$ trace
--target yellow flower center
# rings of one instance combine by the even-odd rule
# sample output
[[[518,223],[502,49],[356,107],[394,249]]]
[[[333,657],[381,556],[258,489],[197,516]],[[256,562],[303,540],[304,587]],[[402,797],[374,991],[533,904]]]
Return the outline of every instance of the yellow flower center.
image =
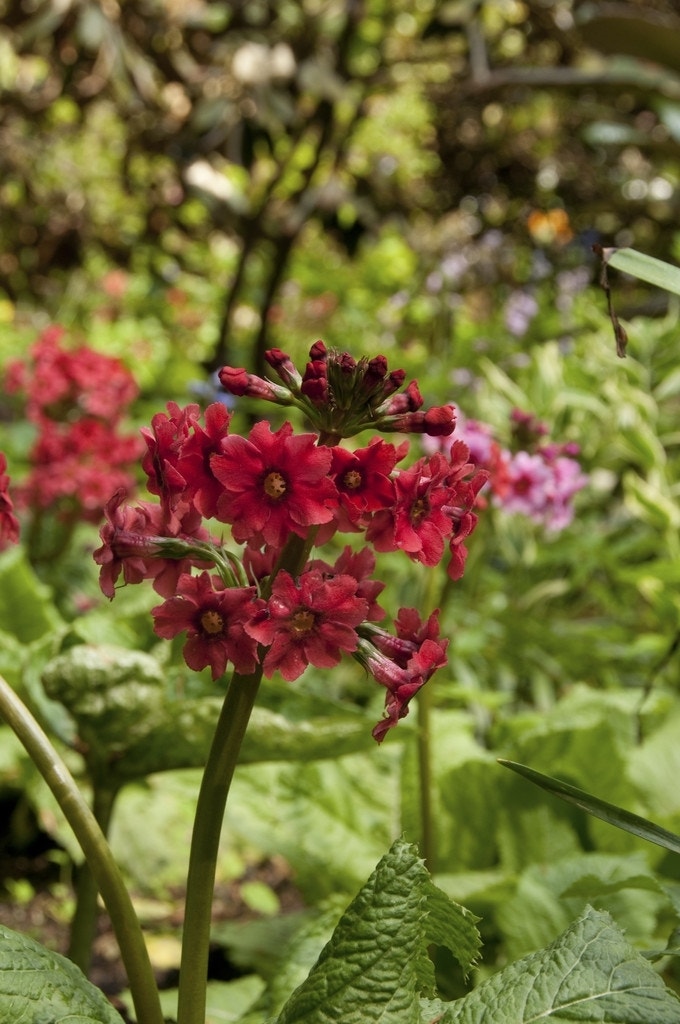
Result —
[[[349,470],[344,474],[343,481],[347,488],[352,489],[357,489],[361,486],[362,480],[361,474],[356,470]]]
[[[281,499],[286,492],[287,488],[287,484],[283,476],[278,471],[272,471],[264,478],[264,490],[267,496],[273,499],[277,500]]]
[[[416,523],[423,519],[428,510],[428,505],[425,499],[419,498],[414,502],[411,511],[411,520]]]
[[[313,628],[315,620],[314,614],[310,611],[306,609],[300,609],[293,614],[291,618],[291,626],[294,632],[301,634],[308,632]]]
[[[224,623],[223,617],[215,610],[208,610],[202,613],[200,620],[203,630],[210,635],[217,635],[223,631]]]

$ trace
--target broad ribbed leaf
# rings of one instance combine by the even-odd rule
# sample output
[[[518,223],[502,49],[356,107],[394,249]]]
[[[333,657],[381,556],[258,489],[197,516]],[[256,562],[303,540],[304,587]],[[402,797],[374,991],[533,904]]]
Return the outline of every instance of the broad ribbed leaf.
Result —
[[[90,759],[107,764],[107,780],[123,783],[160,771],[204,766],[223,701],[221,696],[186,697],[168,692],[162,667],[151,655],[117,646],[80,644],[52,659],[42,672],[43,687],[51,700],[61,702],[76,724],[78,736],[90,752]],[[347,754],[375,746],[371,734],[372,719],[351,708],[335,707],[329,702],[320,715],[320,700],[300,695],[280,712],[259,706],[254,709],[241,754],[241,762],[312,760]]]
[[[610,915],[587,908],[583,915],[547,948],[522,958],[485,981],[465,997],[448,1004],[438,1001],[423,1001],[421,1021],[442,1024],[537,1024],[542,1021],[558,1024],[605,1022],[611,1024],[680,1024],[680,1002],[645,959],[630,946]]]
[[[75,965],[65,958],[46,949],[33,940],[0,925],[0,1020],[9,1024],[95,1024],[122,1024],[122,1019],[101,992],[92,985]]]
[[[433,972],[427,953],[427,942],[432,939],[447,945],[467,971],[478,951],[480,942],[473,916],[436,890],[414,847],[399,839],[379,864],[375,871],[345,913],[305,982],[294,992],[277,1020],[277,1024],[322,1024],[341,1021],[345,1024],[412,1024],[420,1020],[419,998],[424,985],[431,990]]]

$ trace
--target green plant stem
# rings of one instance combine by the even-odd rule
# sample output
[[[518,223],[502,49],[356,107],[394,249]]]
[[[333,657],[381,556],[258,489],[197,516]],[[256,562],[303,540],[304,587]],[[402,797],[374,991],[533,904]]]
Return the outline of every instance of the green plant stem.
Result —
[[[420,850],[428,871],[432,874],[436,869],[436,846],[432,800],[432,772],[431,727],[432,683],[431,681],[420,689],[417,696],[418,727],[417,732],[417,745],[419,788],[419,800],[421,824]]]
[[[142,932],[120,871],[109,846],[91,810],[63,761],[40,726],[6,681],[0,675],[0,714],[16,734],[57,800],[82,849],[110,916],[127,975],[138,1024],[164,1024],[157,987]]]
[[[97,915],[98,887],[89,864],[85,861],[77,870],[75,880],[76,905],[70,929],[68,956],[86,975],[90,969],[94,936],[96,931]],[[92,810],[105,838],[107,836],[115,800],[118,790],[100,785],[95,780]]]
[[[189,863],[179,985],[177,1024],[205,1024],[206,989],[212,906],[217,857],[226,802],[241,746],[256,698],[263,670],[259,667],[249,676],[233,674],[221,711],[203,776],[196,808]]]

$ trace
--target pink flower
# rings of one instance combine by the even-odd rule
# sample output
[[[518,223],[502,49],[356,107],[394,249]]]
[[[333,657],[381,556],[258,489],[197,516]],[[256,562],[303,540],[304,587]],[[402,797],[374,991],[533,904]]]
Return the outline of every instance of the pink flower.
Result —
[[[353,576],[343,575],[326,578],[322,572],[313,569],[302,574],[296,583],[287,571],[280,571],[275,578],[269,602],[261,602],[259,612],[246,627],[248,634],[260,643],[269,647],[263,662],[265,676],[270,677],[278,670],[286,681],[296,680],[309,664],[322,668],[332,667],[339,662],[343,651],[353,652],[359,643],[356,628],[365,618],[368,608],[367,601],[357,595],[358,582]]]
[[[291,532],[304,536],[310,526],[330,522],[337,502],[337,490],[328,476],[332,455],[330,448],[317,446],[315,434],[293,435],[292,426],[287,422],[273,434],[267,421],[261,421],[252,428],[248,439],[233,435],[224,439],[221,454],[213,456],[211,463],[213,472],[224,489],[217,503],[217,519],[232,524],[232,535],[238,543],[260,535],[265,543],[280,547]]]
[[[551,465],[544,460],[541,455],[520,451],[512,456],[507,467],[506,487],[501,499],[502,507],[508,512],[518,512],[538,522],[548,521],[556,495],[556,477]]]
[[[17,543],[19,536],[19,523],[13,511],[14,506],[9,494],[10,477],[6,474],[7,465],[5,453],[0,452],[0,551],[4,550],[8,545]]]
[[[154,631],[163,638],[170,639],[182,632],[188,633],[183,652],[187,666],[197,671],[209,666],[214,680],[224,674],[228,662],[232,663],[237,672],[243,675],[253,672],[258,662],[256,641],[245,632],[245,627],[253,612],[255,588],[226,588],[219,577],[203,572],[197,576],[184,574],[178,579],[176,595],[153,609]]]

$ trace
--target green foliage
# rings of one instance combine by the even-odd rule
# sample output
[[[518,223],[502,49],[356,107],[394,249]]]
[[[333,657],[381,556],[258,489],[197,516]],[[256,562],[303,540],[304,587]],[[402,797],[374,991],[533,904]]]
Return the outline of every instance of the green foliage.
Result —
[[[34,941],[0,926],[0,1018],[7,1020],[48,1021],[52,1024],[121,1024],[122,1019],[105,996],[86,979],[80,970],[65,958],[44,948]]]
[[[431,991],[434,979],[431,962],[426,953],[427,943],[432,941],[449,947],[466,971],[470,968],[478,952],[479,940],[472,915],[452,903],[433,885],[413,848],[398,841],[380,864],[343,916],[307,979],[295,992],[277,1018],[277,1024],[340,1018],[348,1022],[374,1020],[411,1022],[418,1018],[419,993]]]
[[[425,1005],[423,1020],[438,1020],[445,1024],[492,1024],[526,1024],[539,1018],[563,1024],[569,1021],[610,1021],[614,1024],[628,1024],[632,1019],[650,1024],[668,1024],[680,1020],[680,1000],[670,992],[644,959],[634,951],[608,915],[588,910],[549,947],[519,960],[480,985],[474,992],[448,1006],[440,1002],[432,1002]]]

